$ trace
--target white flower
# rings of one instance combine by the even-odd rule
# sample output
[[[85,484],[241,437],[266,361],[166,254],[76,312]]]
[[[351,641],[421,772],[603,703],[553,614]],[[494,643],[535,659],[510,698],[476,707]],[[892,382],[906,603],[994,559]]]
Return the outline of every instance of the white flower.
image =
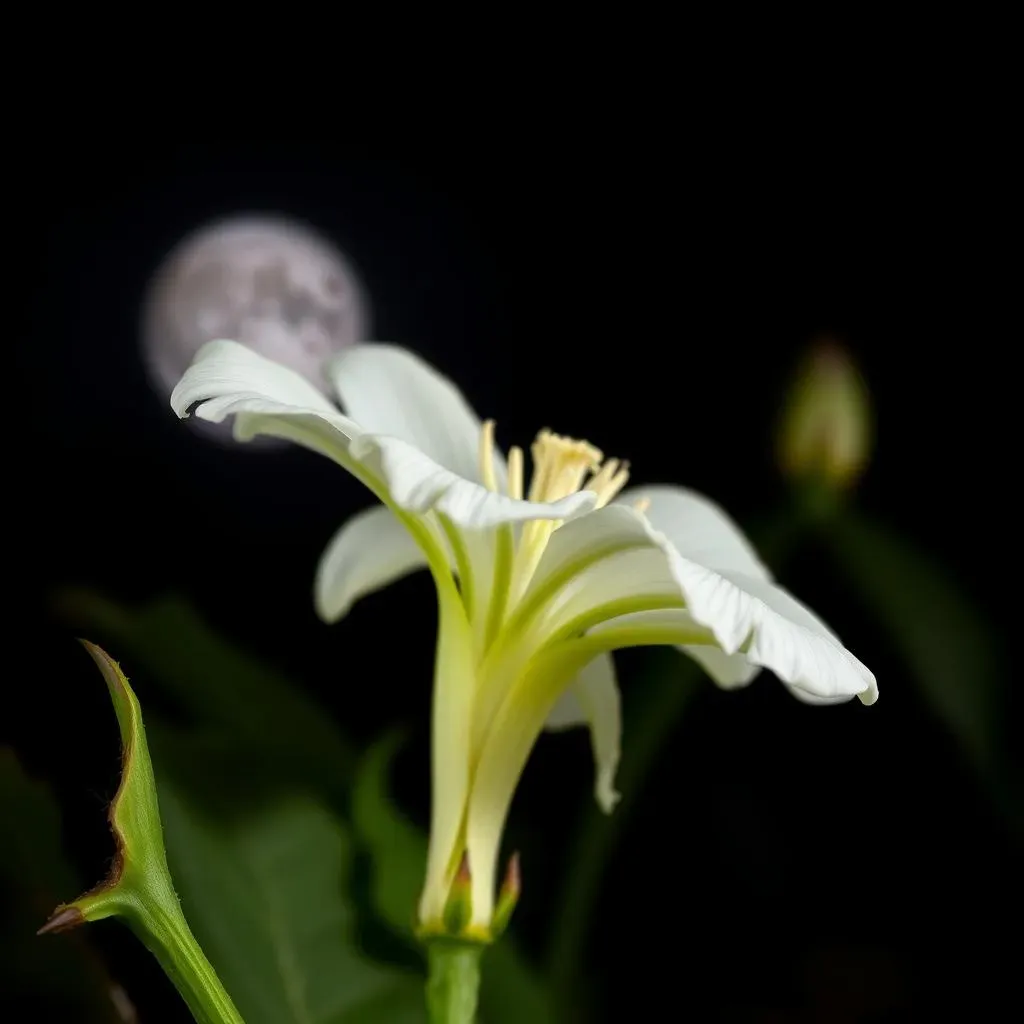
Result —
[[[419,910],[422,928],[437,931],[462,858],[471,868],[469,933],[486,939],[491,931],[500,839],[515,787],[542,728],[589,724],[597,769],[596,796],[606,811],[615,803],[614,775],[619,757],[620,707],[610,650],[633,645],[671,644],[698,660],[719,686],[742,687],[766,666],[799,698],[814,703],[877,698],[875,678],[815,615],[777,585],[733,522],[709,500],[678,487],[660,486],[623,494],[628,468],[587,444],[542,431],[531,448],[533,475],[527,487],[522,449],[511,447],[506,461],[494,447],[494,425],[480,421],[453,384],[405,349],[381,344],[352,347],[328,367],[347,417],[301,376],[229,340],[206,344],[171,396],[174,411],[217,422],[231,415],[239,441],[263,434],[290,439],[333,459],[363,482],[384,503],[352,518],[335,536],[321,560],[315,590],[317,610],[326,621],[338,620],[358,598],[422,566],[432,571],[440,604],[433,714],[433,806],[427,874]]]

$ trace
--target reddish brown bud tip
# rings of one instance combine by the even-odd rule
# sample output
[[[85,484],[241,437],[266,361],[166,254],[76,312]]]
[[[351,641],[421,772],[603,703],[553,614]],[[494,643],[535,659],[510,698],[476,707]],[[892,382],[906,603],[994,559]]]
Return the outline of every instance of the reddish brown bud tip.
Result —
[[[506,872],[502,886],[502,893],[508,893],[517,899],[521,891],[521,886],[522,882],[521,878],[520,855],[517,850],[511,856],[508,862]]]
[[[520,858],[517,851],[509,859],[506,871],[499,893],[492,921],[492,931],[495,937],[500,936],[506,929],[512,914],[518,902],[521,891],[521,879]]]
[[[472,915],[472,882],[468,854],[463,853],[457,873],[452,883],[442,916],[445,931],[451,935],[460,935],[469,923]]]
[[[72,906],[66,906],[57,908],[48,921],[37,931],[37,935],[61,932],[75,928],[85,923],[85,918],[78,909]]]
[[[469,863],[468,852],[464,852],[455,879],[455,884],[467,886],[471,884],[472,878]]]

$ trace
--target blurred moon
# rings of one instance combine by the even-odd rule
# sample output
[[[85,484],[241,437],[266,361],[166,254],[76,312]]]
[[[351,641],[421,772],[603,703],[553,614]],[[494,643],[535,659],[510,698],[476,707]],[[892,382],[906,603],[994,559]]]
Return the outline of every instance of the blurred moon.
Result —
[[[366,337],[368,313],[363,293],[354,271],[340,251],[307,227],[281,218],[247,216],[217,221],[184,238],[168,255],[153,277],[144,302],[142,340],[143,355],[150,377],[163,398],[167,398],[203,343],[216,338],[232,339],[299,372],[327,394],[332,390],[322,368],[327,358]],[[201,424],[222,437],[228,436],[229,425]]]

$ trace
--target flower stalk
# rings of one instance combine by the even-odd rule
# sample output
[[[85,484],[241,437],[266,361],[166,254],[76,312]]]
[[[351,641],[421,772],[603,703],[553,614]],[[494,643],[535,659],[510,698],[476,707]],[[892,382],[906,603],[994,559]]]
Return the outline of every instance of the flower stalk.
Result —
[[[474,942],[433,937],[427,944],[428,962],[428,975],[426,995],[430,1024],[475,1024],[480,980],[480,964],[485,946]]]

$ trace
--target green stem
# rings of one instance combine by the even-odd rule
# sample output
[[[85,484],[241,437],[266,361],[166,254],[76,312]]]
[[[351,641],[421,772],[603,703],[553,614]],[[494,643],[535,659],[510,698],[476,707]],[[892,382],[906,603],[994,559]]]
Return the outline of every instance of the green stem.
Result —
[[[183,914],[168,911],[159,906],[137,906],[123,912],[126,923],[152,953],[187,1005],[197,1024],[245,1024],[243,1019],[190,930]]]
[[[430,1024],[475,1024],[480,980],[480,960],[485,947],[479,944],[443,939],[432,939],[428,944],[428,975],[426,995]]]

